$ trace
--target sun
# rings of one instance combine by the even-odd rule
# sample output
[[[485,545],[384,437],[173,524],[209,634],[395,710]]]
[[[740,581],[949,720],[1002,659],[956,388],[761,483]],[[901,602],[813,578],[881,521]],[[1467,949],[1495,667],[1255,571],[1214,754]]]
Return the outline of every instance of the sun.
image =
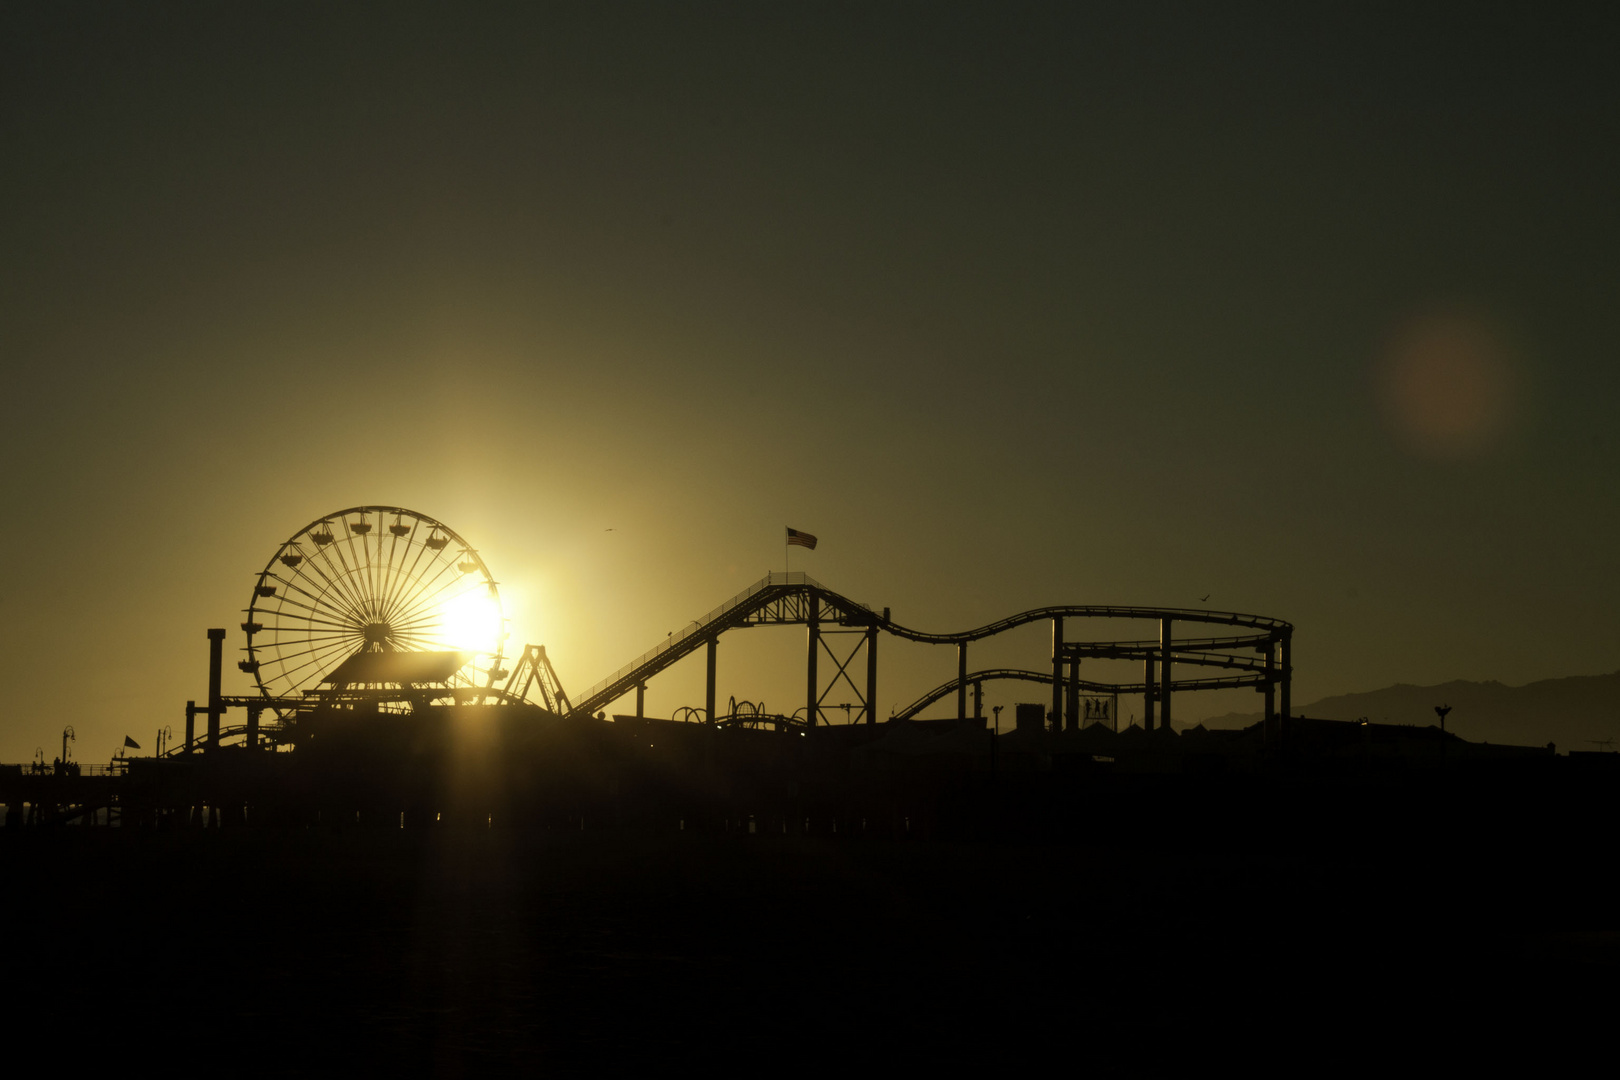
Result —
[[[479,588],[463,592],[449,599],[440,606],[438,612],[436,637],[444,647],[475,655],[492,655],[498,650],[503,638],[503,618],[500,604],[486,590]]]

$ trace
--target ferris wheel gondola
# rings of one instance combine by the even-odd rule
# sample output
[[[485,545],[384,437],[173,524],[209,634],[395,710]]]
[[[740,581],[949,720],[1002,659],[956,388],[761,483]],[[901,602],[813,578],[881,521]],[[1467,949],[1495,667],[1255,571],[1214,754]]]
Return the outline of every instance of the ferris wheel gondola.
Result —
[[[458,652],[470,658],[451,680],[454,686],[488,687],[502,672],[504,625],[496,584],[476,550],[446,525],[422,514],[399,507],[363,506],[324,516],[293,535],[274,554],[256,580],[243,629],[247,636],[246,659],[239,664],[278,711],[318,686],[333,669],[356,654],[370,652]],[[344,523],[344,532],[334,533],[333,522]]]

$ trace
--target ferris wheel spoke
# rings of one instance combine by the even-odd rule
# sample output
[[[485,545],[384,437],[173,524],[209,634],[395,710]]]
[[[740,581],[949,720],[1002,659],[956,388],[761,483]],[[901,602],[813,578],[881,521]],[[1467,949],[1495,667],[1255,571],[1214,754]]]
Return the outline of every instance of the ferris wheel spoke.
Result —
[[[318,654],[323,656],[335,650],[348,654],[364,650],[366,642],[347,638],[331,638],[327,639],[310,639],[291,643],[279,652],[274,662],[286,667],[300,658]]]
[[[403,651],[451,651],[455,644],[445,640],[437,634],[416,630],[410,630],[395,635],[395,644]]]
[[[368,534],[361,537],[361,545],[366,557],[364,572],[368,596],[375,607],[379,609],[381,596],[380,583],[385,566],[384,541],[380,531],[374,534]],[[379,512],[377,526],[379,530],[383,528],[384,515]],[[371,544],[375,538],[375,549]]]
[[[397,636],[400,644],[412,651],[453,651],[471,654],[477,654],[480,650],[467,647],[466,643],[452,640],[445,636],[439,628],[431,627],[423,629],[405,632]]]
[[[340,589],[362,622],[369,621],[374,611],[356,580],[356,567],[351,567],[345,557],[343,548],[346,543],[352,546],[352,532],[348,539],[327,544],[322,547],[321,553],[334,577],[333,584]],[[348,527],[346,519],[344,527]]]
[[[321,622],[304,621],[282,624],[265,628],[262,632],[276,635],[276,640],[267,643],[271,646],[313,637],[350,636],[363,639],[364,633],[360,627],[348,623],[336,624]]]
[[[444,635],[444,625],[435,619],[419,619],[414,622],[398,623],[394,628],[394,637],[401,641],[410,640],[425,640],[430,637],[436,640]]]
[[[426,567],[419,572],[414,567],[411,575],[390,599],[390,610],[396,613],[401,609],[400,604],[408,605],[412,598],[428,587],[451,568],[455,559],[441,550],[433,554]]]
[[[377,592],[380,610],[386,611],[389,597],[395,581],[411,551],[415,530],[420,522],[414,519],[409,531],[404,538],[394,533],[394,526],[389,526],[388,557],[384,562]],[[402,515],[396,514],[396,525],[403,524]],[[402,553],[400,546],[402,542],[405,546]]]
[[[403,606],[395,612],[395,620],[406,621],[419,617],[424,612],[435,611],[470,591],[474,591],[483,584],[480,580],[469,585],[465,578],[458,575],[452,575],[439,582],[430,590],[421,592],[411,600],[408,606]]]
[[[344,616],[358,623],[364,623],[363,612],[349,602],[347,598],[331,590],[318,594],[312,594],[308,591],[300,588],[288,594],[286,598],[288,604],[310,611],[324,612],[330,615]]]
[[[364,562],[356,557],[351,565],[356,537],[345,516],[344,527],[347,531],[347,536],[328,545],[324,548],[328,565],[342,581],[344,590],[363,622],[376,618],[376,608],[365,578]],[[332,563],[335,556],[336,564]]]
[[[283,605],[289,605],[311,611],[324,611],[331,610],[357,621],[363,621],[357,612],[350,611],[340,593],[336,599],[332,598],[333,590],[329,587],[313,593],[299,581],[306,580],[313,584],[313,576],[304,580],[299,576],[288,578],[277,576],[276,580],[285,586],[286,591],[280,594],[276,599]],[[294,594],[304,597],[309,603],[305,604],[294,599]]]
[[[275,651],[274,659],[279,662],[284,662],[312,651],[336,647],[346,647],[356,651],[365,647],[366,643],[362,636],[353,634],[320,634],[290,639],[276,643],[272,647]]]
[[[280,621],[263,624],[263,632],[290,634],[317,632],[363,633],[363,629],[357,624],[347,621],[340,621],[311,617],[289,618]]]
[[[427,650],[445,651],[457,645],[445,637],[442,628],[434,626],[407,629],[399,632],[395,636],[396,642],[416,651]]]
[[[364,597],[368,611],[375,611],[375,597],[370,576],[373,562],[370,551],[370,531],[358,534],[351,528],[347,528],[346,544],[350,555],[354,561],[356,591]],[[369,514],[361,513],[362,523],[369,525]],[[355,549],[357,542],[360,550],[357,554]]]
[[[273,621],[265,622],[259,632],[285,636],[290,635],[294,636],[312,633],[353,633],[358,634],[363,632],[361,625],[349,620],[338,621],[311,615],[290,614],[270,617]]]
[[[302,686],[309,677],[301,673],[322,673],[329,670],[328,661],[340,655],[346,655],[340,650],[328,650],[324,653],[312,657],[301,664],[284,670],[284,675],[293,681],[291,685]]]
[[[327,602],[339,606],[337,601],[322,599],[335,596],[347,603],[352,603],[354,599],[347,589],[344,582],[345,575],[340,569],[332,564],[328,550],[331,545],[317,544],[315,556],[306,556],[295,570],[296,575],[305,577],[317,591],[312,598],[319,602]],[[320,565],[326,563],[325,569]]]
[[[363,626],[364,622],[345,611],[333,611],[330,606],[318,603],[308,604],[290,600],[283,607],[273,611],[263,612],[265,619],[279,618],[296,621],[325,621],[333,625],[344,625]],[[341,621],[335,620],[333,616],[345,616]]]
[[[312,574],[319,577],[324,586],[318,595],[312,598],[315,603],[335,607],[352,619],[363,624],[366,620],[366,610],[363,603],[350,586],[347,573],[339,566],[333,563],[329,551],[333,544],[318,546],[318,558],[325,563],[324,569],[319,563],[308,560]]]
[[[395,634],[421,634],[432,628],[441,626],[443,622],[435,613],[429,613],[410,620],[401,620],[391,624],[391,628]]]
[[[470,583],[464,578],[453,578],[443,583],[434,591],[420,597],[409,611],[402,614],[400,621],[409,621],[415,618],[420,618],[424,612],[434,612],[465,596],[473,594],[488,586],[481,578]]]
[[[334,582],[314,563],[307,559],[310,564],[310,573],[306,574],[303,570],[298,571],[291,579],[277,577],[288,589],[305,597],[315,604],[332,603],[325,598],[334,592]]]
[[[396,619],[389,624],[391,628],[401,631],[415,630],[425,625],[432,625],[443,621],[441,612],[435,608],[429,608],[412,613],[406,617]]]
[[[433,575],[423,577],[414,582],[410,590],[396,602],[390,610],[390,618],[398,618],[416,610],[421,606],[423,596],[438,587],[441,580],[446,574],[455,569],[454,559],[429,565]],[[453,581],[457,579],[453,575],[448,580]]]
[[[421,587],[405,601],[403,610],[416,610],[424,605],[444,603],[443,593],[471,580],[476,585],[487,584],[482,575],[472,576],[462,569],[460,555],[448,559],[438,566],[432,578],[423,582]]]
[[[281,586],[274,599],[284,602],[289,599],[294,593],[306,597],[313,605],[320,602],[319,595],[304,587],[301,575],[295,575],[290,578],[278,576],[274,578]]]
[[[277,635],[276,639],[265,643],[262,647],[269,648],[284,649],[308,641],[352,638],[364,642],[363,634],[350,627],[315,628],[307,627],[273,628]]]
[[[400,565],[391,576],[383,593],[381,607],[385,621],[391,617],[398,596],[407,587],[409,582],[415,580],[423,554],[429,550],[425,544],[411,544],[409,567]],[[421,520],[416,518],[409,540],[414,541],[416,529],[420,527]],[[401,559],[401,565],[406,560]]]

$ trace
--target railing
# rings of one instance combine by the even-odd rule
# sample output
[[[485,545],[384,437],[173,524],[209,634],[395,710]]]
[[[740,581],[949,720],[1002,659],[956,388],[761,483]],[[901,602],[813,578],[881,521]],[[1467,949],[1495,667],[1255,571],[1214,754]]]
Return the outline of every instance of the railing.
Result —
[[[781,576],[772,572],[701,617],[669,636],[664,643],[654,647],[580,694],[575,700],[582,703],[588,701],[628,676],[638,668],[675,649],[719,619],[768,589],[791,587],[809,587],[825,591],[824,587],[802,572],[784,572]]]
[[[88,764],[77,762],[65,762],[49,764],[43,764],[36,762],[15,766],[21,776],[47,776],[76,778],[85,777],[121,776],[128,772],[128,764],[126,760],[115,759],[109,764]]]

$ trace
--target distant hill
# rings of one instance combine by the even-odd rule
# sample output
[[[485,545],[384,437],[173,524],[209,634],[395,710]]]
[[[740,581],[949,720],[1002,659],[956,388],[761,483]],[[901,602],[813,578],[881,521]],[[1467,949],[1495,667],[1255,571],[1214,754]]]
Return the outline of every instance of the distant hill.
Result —
[[[1513,688],[1498,682],[1455,681],[1433,686],[1401,684],[1369,692],[1333,696],[1293,709],[1294,714],[1334,720],[1354,720],[1364,717],[1372,721],[1425,726],[1436,724],[1435,705],[1452,705],[1445,728],[1468,741],[1536,745],[1555,742],[1559,751],[1600,749],[1593,741],[1615,738],[1615,749],[1620,749],[1620,670],[1616,673],[1544,680]],[[1258,713],[1231,713],[1204,721],[1208,728],[1242,728],[1262,718]]]

